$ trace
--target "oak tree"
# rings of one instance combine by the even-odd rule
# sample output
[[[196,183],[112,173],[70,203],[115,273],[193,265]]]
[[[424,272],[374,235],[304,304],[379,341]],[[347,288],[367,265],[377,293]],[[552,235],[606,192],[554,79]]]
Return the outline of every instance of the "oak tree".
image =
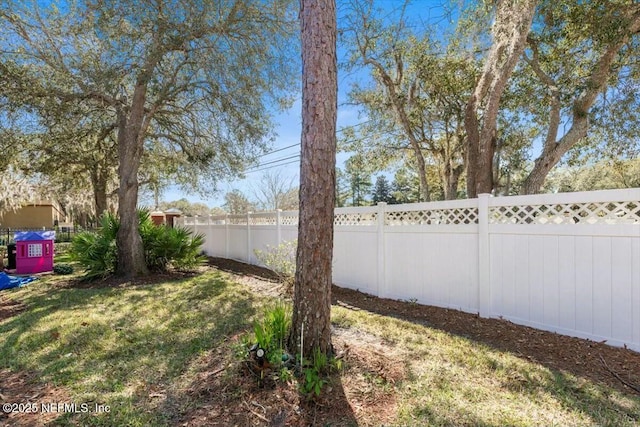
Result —
[[[474,198],[481,193],[491,193],[494,187],[493,176],[493,166],[497,137],[497,123],[501,99],[510,78],[526,46],[526,38],[529,32],[538,0],[496,0],[495,5],[495,17],[491,32],[493,39],[481,73],[474,90],[467,102],[465,114],[465,124],[467,140],[467,162],[466,173],[468,197]]]
[[[37,81],[42,89],[36,97],[53,99],[59,103],[79,103],[109,112],[115,125],[118,165],[118,210],[120,225],[117,238],[119,274],[129,276],[147,274],[136,212],[139,187],[139,172],[147,144],[151,137],[170,153],[178,153],[187,163],[218,166],[214,170],[225,172],[240,169],[244,159],[264,143],[271,130],[268,106],[278,106],[290,88],[290,78],[295,61],[291,61],[291,12],[288,0],[275,0],[258,3],[236,0],[214,2],[157,0],[146,2],[88,0],[84,2],[41,3],[36,1],[1,5],[0,10],[0,42],[4,46],[0,61],[25,71],[21,80],[11,82],[15,86],[27,87],[29,81]]]

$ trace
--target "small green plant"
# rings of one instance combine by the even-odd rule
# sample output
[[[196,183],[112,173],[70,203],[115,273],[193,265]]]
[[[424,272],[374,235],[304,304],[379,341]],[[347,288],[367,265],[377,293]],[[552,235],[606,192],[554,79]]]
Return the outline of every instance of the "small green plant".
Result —
[[[58,264],[53,267],[53,272],[56,274],[65,275],[72,274],[74,271],[74,267],[68,264]]]
[[[291,370],[289,368],[285,367],[281,367],[279,372],[278,379],[282,382],[287,383],[293,379],[293,374]]]
[[[267,357],[270,363],[278,363],[285,352],[285,346],[288,333],[291,326],[292,311],[290,305],[280,300],[267,309],[262,320],[254,322],[254,331],[255,339],[259,346],[266,351]]]
[[[292,316],[292,311],[291,306],[279,300],[266,314],[266,322],[270,325],[275,343],[279,349],[284,349],[286,340],[291,326]]]
[[[143,243],[145,259],[148,268],[153,271],[163,271],[171,266],[180,269],[189,269],[197,266],[205,260],[200,254],[200,248],[205,239],[202,234],[194,235],[187,228],[158,226],[153,223],[148,212],[138,210],[139,230]],[[86,269],[86,278],[103,277],[110,275],[117,269],[117,255],[116,238],[120,223],[117,217],[112,214],[108,213],[102,216],[100,229],[96,232],[83,232],[75,236],[71,245],[70,256]]]
[[[254,322],[254,331],[255,339],[259,347],[270,353],[271,345],[273,339],[273,335],[266,322]]]
[[[304,381],[302,384],[302,392],[309,397],[319,397],[320,394],[323,387],[327,382],[323,377],[327,370],[328,364],[328,359],[327,355],[317,348],[314,348],[311,362],[309,366],[303,369]]]

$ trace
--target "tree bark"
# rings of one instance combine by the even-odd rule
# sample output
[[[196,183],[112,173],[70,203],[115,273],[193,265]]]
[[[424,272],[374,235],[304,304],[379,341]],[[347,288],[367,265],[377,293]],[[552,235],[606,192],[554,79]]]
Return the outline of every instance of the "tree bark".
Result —
[[[137,213],[138,191],[138,172],[142,156],[145,118],[144,112],[146,93],[146,82],[139,80],[136,85],[129,114],[121,110],[119,114],[118,139],[119,177],[118,204],[118,213],[120,224],[117,235],[117,244],[118,260],[116,273],[121,276],[132,277],[147,275],[149,272],[147,268],[144,255],[142,239],[139,233],[139,221]]]
[[[445,200],[453,200],[457,199],[458,188],[459,182],[459,178],[462,173],[464,169],[462,165],[459,165],[453,168],[450,162],[446,162],[443,169],[442,178],[444,186],[444,196]]]
[[[467,105],[465,119],[468,140],[467,175],[467,197],[474,198],[481,193],[490,193],[493,189],[493,161],[497,128],[497,119],[501,98],[507,83],[524,49],[533,18],[537,0],[498,0],[496,7],[496,17],[492,28],[493,42],[478,83]],[[482,109],[482,121],[478,118]]]
[[[107,192],[108,174],[101,170],[101,166],[96,164],[90,172],[91,181],[94,195],[94,203],[96,218],[98,218],[108,210],[108,201]]]
[[[299,223],[292,328],[289,340],[290,350],[308,357],[314,348],[326,353],[331,353],[330,317],[332,272],[336,140],[337,86],[336,41],[336,13],[335,0],[301,0],[300,14],[302,35],[303,86],[302,91],[302,125]]]
[[[378,71],[389,93],[389,98],[398,121],[403,129],[408,139],[416,160],[416,164],[420,182],[420,193],[421,201],[426,202],[430,201],[430,191],[427,179],[426,164],[419,139],[416,136],[412,128],[411,123],[406,110],[407,106],[404,100],[403,102],[396,89],[400,82],[396,84],[379,62],[365,57],[365,62],[374,66]],[[397,64],[398,70],[402,70],[402,62]],[[408,95],[408,99],[413,98]],[[403,74],[398,73],[400,77]]]

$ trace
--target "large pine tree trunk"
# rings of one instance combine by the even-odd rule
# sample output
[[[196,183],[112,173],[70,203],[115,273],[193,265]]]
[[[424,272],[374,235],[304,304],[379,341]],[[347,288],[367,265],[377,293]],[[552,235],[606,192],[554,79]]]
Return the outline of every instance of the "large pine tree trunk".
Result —
[[[302,100],[302,140],[298,240],[292,329],[289,341],[291,351],[299,352],[303,336],[302,355],[309,356],[314,347],[325,353],[331,352],[330,318],[332,271],[336,137],[337,89],[336,42],[336,17],[335,0],[301,0],[300,14],[302,34],[303,89]]]

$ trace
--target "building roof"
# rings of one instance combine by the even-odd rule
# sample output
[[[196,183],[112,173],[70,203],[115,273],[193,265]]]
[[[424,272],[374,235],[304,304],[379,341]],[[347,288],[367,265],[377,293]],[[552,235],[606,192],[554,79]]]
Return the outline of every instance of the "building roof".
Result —
[[[45,240],[55,240],[55,231],[23,231],[21,232],[16,232],[14,235],[14,239],[17,243],[17,241],[22,241]]]

